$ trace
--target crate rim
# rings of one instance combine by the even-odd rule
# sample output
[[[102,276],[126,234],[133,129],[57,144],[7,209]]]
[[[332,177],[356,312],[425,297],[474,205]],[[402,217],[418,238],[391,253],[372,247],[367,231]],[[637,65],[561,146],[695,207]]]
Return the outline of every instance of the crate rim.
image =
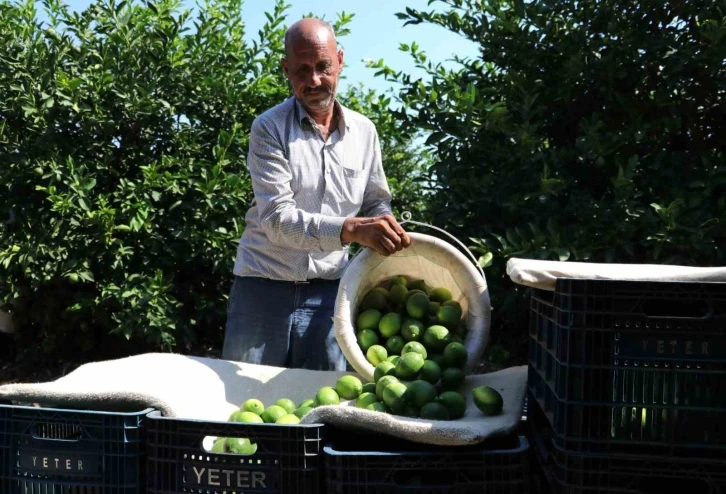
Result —
[[[281,427],[305,429],[314,429],[324,427],[326,423],[300,424],[284,424],[261,423],[248,423],[214,420],[190,418],[175,416],[164,416],[161,410],[154,410],[147,415],[150,422],[158,420],[163,421],[171,421],[201,424],[209,424],[217,426],[241,426],[248,427],[252,426],[259,427]]]
[[[156,410],[154,407],[148,407],[142,410],[131,412],[124,412],[106,411],[87,409],[71,409],[51,407],[37,407],[22,405],[4,404],[0,403],[0,409],[10,409],[36,412],[41,413],[52,412],[75,413],[88,416],[89,415],[114,416],[128,417],[143,416],[147,417]]]
[[[709,285],[726,285],[726,281],[698,280],[686,280],[644,279],[631,279],[597,278],[560,277],[555,278],[556,284],[561,280],[571,282],[593,282],[600,283],[609,282],[646,284],[644,283],[667,284],[692,285],[708,284]],[[554,290],[549,290],[545,288],[537,287],[531,287],[538,290],[550,292],[556,292],[557,288]]]
[[[332,456],[376,456],[380,457],[389,456],[430,456],[441,455],[442,451],[437,451],[438,445],[431,445],[431,451],[352,451],[350,452],[334,449],[335,442],[331,441],[323,446],[323,453]],[[518,454],[527,451],[530,447],[529,441],[525,435],[518,435],[518,446],[511,449],[499,449],[483,450],[476,452],[488,455],[503,454]]]

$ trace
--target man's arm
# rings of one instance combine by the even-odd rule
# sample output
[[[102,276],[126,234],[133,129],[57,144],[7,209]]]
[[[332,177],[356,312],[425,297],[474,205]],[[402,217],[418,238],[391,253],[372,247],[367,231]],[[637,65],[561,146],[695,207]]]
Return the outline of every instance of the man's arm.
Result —
[[[409,246],[411,242],[406,232],[391,214],[391,195],[382,165],[381,153],[378,135],[374,132],[374,153],[371,174],[365,191],[361,210],[363,217],[346,219],[341,232],[341,238],[344,243],[356,242],[362,245],[370,247],[382,255],[387,256]]]
[[[381,151],[380,144],[377,132],[374,132],[373,154],[371,175],[366,188],[361,209],[362,216],[373,217],[387,215],[392,215],[391,202],[392,197],[390,191],[382,164]]]
[[[261,120],[255,120],[252,125],[249,144],[248,165],[255,197],[260,214],[260,222],[269,239],[275,244],[293,248],[323,251],[342,250],[341,231],[346,218],[307,212],[297,208],[290,185],[292,176],[288,160],[284,155],[282,145]]]

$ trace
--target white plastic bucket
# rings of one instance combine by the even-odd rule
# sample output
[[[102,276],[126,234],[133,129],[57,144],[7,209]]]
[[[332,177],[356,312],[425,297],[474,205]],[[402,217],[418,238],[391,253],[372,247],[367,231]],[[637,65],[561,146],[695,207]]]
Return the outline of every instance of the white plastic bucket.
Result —
[[[369,380],[373,378],[374,367],[367,359],[357,342],[355,324],[358,307],[369,290],[395,275],[402,275],[412,279],[423,279],[432,287],[445,286],[451,291],[453,300],[459,302],[466,317],[467,336],[464,342],[468,355],[465,371],[468,375],[479,362],[488,341],[491,318],[491,305],[484,272],[450,244],[433,236],[412,232],[408,232],[412,242],[411,246],[386,258],[369,248],[365,248],[352,258],[341,279],[337,295],[334,320],[336,338],[349,363],[360,375]]]

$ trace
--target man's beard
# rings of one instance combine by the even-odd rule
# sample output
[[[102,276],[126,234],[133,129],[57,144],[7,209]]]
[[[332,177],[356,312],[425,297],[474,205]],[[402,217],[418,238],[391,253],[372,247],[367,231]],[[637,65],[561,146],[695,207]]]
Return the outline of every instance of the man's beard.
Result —
[[[335,87],[323,88],[312,91],[306,91],[304,92],[306,106],[315,111],[326,111],[330,109],[334,103],[335,99]],[[309,98],[314,94],[315,99]]]

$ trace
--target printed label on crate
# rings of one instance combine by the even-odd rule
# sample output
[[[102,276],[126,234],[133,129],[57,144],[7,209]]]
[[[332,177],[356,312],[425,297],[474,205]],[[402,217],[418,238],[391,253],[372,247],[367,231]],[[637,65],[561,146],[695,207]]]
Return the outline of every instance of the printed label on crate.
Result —
[[[91,475],[99,474],[99,459],[97,455],[88,455],[65,452],[57,452],[19,447],[18,452],[20,469],[28,471],[48,473],[67,473]]]
[[[252,491],[267,491],[277,489],[279,470],[276,465],[259,465],[255,464],[243,465],[227,465],[196,463],[184,463],[184,484],[191,486],[209,488],[226,488],[233,489],[240,494]]]
[[[726,347],[726,337],[692,338],[686,337],[682,334],[665,334],[655,336],[616,331],[613,335],[614,341],[613,351],[615,357],[626,358],[663,358],[705,360],[718,359],[723,358]]]

